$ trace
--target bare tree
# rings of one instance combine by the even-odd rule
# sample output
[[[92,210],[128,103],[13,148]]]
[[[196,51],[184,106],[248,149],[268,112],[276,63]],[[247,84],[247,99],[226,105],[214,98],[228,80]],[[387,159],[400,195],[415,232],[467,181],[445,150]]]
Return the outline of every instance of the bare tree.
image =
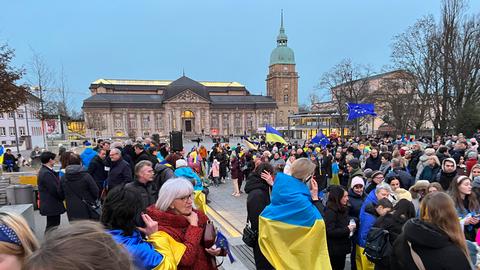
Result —
[[[466,0],[443,0],[441,19],[437,24],[432,16],[428,16],[419,20],[405,32],[394,38],[392,60],[397,67],[406,70],[415,76],[412,82],[418,89],[418,96],[421,101],[420,115],[429,114],[437,132],[447,132],[454,129],[458,132],[473,129],[475,122],[465,126],[465,121],[459,121],[469,116],[480,100],[480,23],[477,17],[466,14],[467,9]],[[421,125],[421,121],[417,121],[417,129]]]
[[[351,102],[358,103],[371,101],[372,97],[369,88],[369,82],[367,78],[371,75],[371,69],[367,66],[355,64],[354,65],[350,59],[345,59],[336,65],[329,71],[323,74],[320,81],[319,87],[329,89],[331,94],[332,100],[336,105],[339,116],[339,123],[342,137],[344,134],[344,128],[346,124],[346,117],[348,113],[346,103]],[[356,131],[358,132],[359,121],[356,121]]]
[[[41,110],[40,114],[41,116],[41,120],[44,120],[46,115],[45,112],[45,101],[55,101],[55,94],[52,90],[53,83],[54,81],[52,72],[41,55],[32,49],[32,58],[30,63],[29,72],[29,76],[28,80],[29,84],[33,86],[38,95],[40,99]]]

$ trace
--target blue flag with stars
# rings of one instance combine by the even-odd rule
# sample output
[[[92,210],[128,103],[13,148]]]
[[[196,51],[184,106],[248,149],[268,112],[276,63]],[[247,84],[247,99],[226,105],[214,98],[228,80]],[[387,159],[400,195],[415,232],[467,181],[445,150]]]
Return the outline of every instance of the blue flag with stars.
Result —
[[[349,113],[348,116],[348,121],[350,121],[363,116],[368,115],[376,116],[377,115],[374,110],[374,104],[372,103],[358,104],[360,103],[349,103],[347,104]]]
[[[312,143],[319,144],[324,148],[330,143],[329,139],[324,135],[322,131],[321,131],[316,134],[316,135],[311,141]]]

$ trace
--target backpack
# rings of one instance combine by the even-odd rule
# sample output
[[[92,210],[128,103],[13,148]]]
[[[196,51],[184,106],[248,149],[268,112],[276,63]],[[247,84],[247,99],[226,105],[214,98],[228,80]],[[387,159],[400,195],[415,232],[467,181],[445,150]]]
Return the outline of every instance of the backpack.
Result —
[[[366,241],[365,248],[363,253],[370,261],[374,263],[378,263],[382,261],[385,257],[390,256],[392,250],[392,246],[390,242],[390,235],[388,231],[381,228],[372,227],[368,233]]]

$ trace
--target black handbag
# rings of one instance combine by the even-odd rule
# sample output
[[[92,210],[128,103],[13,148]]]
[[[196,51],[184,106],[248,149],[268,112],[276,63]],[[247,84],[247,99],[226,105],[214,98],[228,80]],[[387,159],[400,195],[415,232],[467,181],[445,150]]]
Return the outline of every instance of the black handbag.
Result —
[[[90,213],[90,218],[96,220],[100,220],[100,219],[102,215],[102,208],[101,201],[98,199],[93,202],[89,202],[84,199],[77,194],[65,181],[65,186],[67,186],[74,195],[84,203],[87,207]]]
[[[242,239],[245,244],[250,247],[254,247],[258,241],[258,232],[257,232],[251,228],[249,220],[247,216],[247,222],[245,227],[243,231],[243,234]]]

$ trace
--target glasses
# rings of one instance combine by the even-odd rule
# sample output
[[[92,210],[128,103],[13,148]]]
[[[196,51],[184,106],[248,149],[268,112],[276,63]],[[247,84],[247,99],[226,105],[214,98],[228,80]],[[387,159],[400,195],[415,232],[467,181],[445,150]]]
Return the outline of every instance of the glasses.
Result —
[[[175,199],[178,200],[185,201],[183,202],[190,200],[188,199],[193,199],[193,194],[189,194],[191,195],[188,195],[178,198]]]

